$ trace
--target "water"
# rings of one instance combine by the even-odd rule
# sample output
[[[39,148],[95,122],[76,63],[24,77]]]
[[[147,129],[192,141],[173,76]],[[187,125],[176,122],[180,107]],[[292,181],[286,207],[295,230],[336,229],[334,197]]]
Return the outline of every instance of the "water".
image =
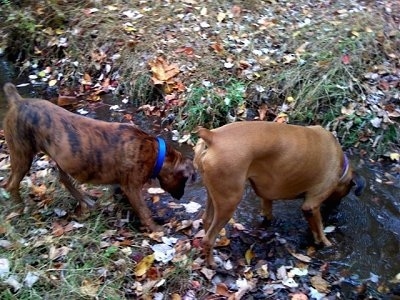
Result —
[[[334,225],[337,229],[326,236],[335,244],[330,248],[319,250],[316,255],[317,258],[348,269],[351,274],[357,274],[362,278],[369,278],[371,272],[379,276],[384,280],[391,280],[400,270],[400,203],[399,199],[400,191],[400,174],[391,171],[397,181],[395,185],[388,185],[380,182],[385,181],[384,170],[389,171],[388,166],[378,165],[361,164],[359,158],[353,157],[352,161],[358,172],[366,178],[368,185],[363,195],[359,198],[351,194],[344,199],[339,207],[337,214],[324,221],[324,225]],[[276,220],[272,225],[274,231],[293,244],[305,249],[307,245],[308,226],[301,213],[301,199],[292,201],[275,201],[273,207],[273,213]],[[257,227],[260,221],[259,214],[260,204],[254,192],[248,187],[245,192],[243,200],[235,214],[235,220],[249,228]],[[109,107],[115,101],[110,97],[105,99],[105,104],[98,104],[88,116],[95,118],[120,122],[121,114],[111,112]],[[169,133],[162,131],[158,125],[160,120],[145,118],[138,114],[134,114],[134,122],[143,129],[154,134],[160,134],[169,139]],[[201,181],[197,180],[194,184],[188,185],[184,199],[188,201],[193,200],[204,204],[206,193]],[[3,86],[5,82],[10,81],[18,83],[15,72],[10,64],[0,58],[0,85]],[[174,144],[176,148],[188,156],[193,157],[192,146]],[[3,118],[6,105],[2,89],[0,95],[0,122]],[[19,90],[24,95],[32,95],[33,90],[30,86]],[[128,107],[131,112],[135,111]]]

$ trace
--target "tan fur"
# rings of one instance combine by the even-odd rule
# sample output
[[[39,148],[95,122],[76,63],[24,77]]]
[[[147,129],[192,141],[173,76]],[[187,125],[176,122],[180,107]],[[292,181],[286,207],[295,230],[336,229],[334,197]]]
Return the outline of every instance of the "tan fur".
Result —
[[[320,211],[320,206],[324,201],[337,202],[349,192],[356,176],[350,166],[343,177],[344,154],[339,144],[332,134],[319,126],[306,127],[268,122],[254,122],[232,123],[210,131],[204,128],[198,130],[199,141],[194,148],[195,153],[194,164],[201,174],[208,193],[208,198],[205,212],[203,216],[203,222],[206,234],[203,240],[203,248],[210,266],[215,266],[212,252],[216,237],[232,216],[242,197],[246,181],[249,180],[253,188],[262,201],[263,214],[269,221],[272,217],[272,200],[283,199],[305,198],[302,209],[311,229],[316,243],[321,243],[327,246],[332,245],[324,234]],[[356,180],[360,192],[363,183],[361,179]]]
[[[49,155],[57,164],[60,175],[60,180],[81,205],[94,205],[92,201],[75,188],[70,176],[81,183],[108,184],[119,184],[139,217],[142,224],[152,231],[158,230],[144,201],[141,191],[142,187],[151,177],[157,156],[158,146],[156,139],[133,125],[100,121],[74,114],[45,100],[37,99],[23,99],[18,93],[14,85],[8,83],[3,87],[9,104],[9,109],[5,117],[3,126],[8,147],[10,151],[11,167],[11,173],[5,186],[14,201],[22,203],[19,187],[21,181],[30,168],[33,159],[36,153],[43,152]],[[181,153],[167,145],[166,157],[162,168],[157,177],[162,188],[178,199],[182,197],[186,181],[194,175],[194,169],[191,161],[182,157]]]

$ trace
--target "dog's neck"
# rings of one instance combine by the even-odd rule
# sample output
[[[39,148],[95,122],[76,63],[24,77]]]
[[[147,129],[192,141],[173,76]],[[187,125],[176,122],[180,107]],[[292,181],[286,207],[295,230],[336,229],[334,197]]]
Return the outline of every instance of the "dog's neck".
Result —
[[[157,136],[158,147],[158,151],[157,157],[154,168],[152,174],[151,178],[156,178],[161,170],[162,167],[165,159],[166,153],[166,144],[164,140],[162,138],[158,137]]]

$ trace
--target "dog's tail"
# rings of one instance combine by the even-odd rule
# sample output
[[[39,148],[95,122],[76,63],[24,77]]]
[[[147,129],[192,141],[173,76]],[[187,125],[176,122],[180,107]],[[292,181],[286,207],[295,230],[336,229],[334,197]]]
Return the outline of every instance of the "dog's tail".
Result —
[[[197,132],[198,136],[205,141],[205,143],[209,146],[210,146],[212,142],[213,132],[207,129],[202,127],[198,127]]]
[[[212,140],[212,132],[209,130],[202,127],[198,127],[196,131],[197,135],[198,134],[199,138],[196,144],[193,149],[195,154],[194,157],[193,161],[194,167],[202,172],[203,167],[202,164],[202,159],[205,154],[206,154],[207,150],[207,148],[210,144]]]
[[[3,88],[9,105],[12,105],[22,100],[23,99],[18,92],[16,86],[11,83],[6,83]]]

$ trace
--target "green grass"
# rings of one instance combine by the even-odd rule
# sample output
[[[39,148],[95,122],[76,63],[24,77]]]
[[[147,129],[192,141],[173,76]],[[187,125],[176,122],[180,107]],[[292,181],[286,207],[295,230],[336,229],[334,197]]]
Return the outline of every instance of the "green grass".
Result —
[[[207,86],[202,85],[192,86],[186,97],[186,102],[179,112],[178,117],[179,115],[178,123],[181,127],[182,131],[190,132],[200,125],[210,128],[215,128],[230,122],[238,116],[238,111],[243,108],[245,103],[246,89],[246,85],[244,82],[232,79],[220,86]]]

